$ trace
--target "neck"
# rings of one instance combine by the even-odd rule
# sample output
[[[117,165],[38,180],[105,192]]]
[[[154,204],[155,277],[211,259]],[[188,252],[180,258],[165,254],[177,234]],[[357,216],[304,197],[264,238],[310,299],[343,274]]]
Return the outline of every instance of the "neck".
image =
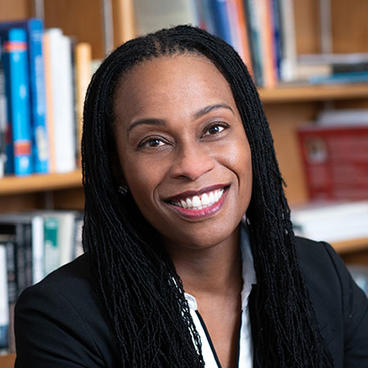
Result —
[[[177,272],[182,280],[185,292],[194,296],[203,295],[212,295],[225,296],[234,293],[238,294],[242,286],[242,269],[240,248],[239,229],[237,229],[229,238],[222,242],[213,246],[207,248],[201,249],[193,247],[168,247],[171,256]]]

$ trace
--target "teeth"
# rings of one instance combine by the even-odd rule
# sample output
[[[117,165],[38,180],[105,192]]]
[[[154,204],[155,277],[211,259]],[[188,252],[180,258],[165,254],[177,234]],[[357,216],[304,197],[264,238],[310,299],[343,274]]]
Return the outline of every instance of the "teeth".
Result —
[[[222,196],[224,192],[224,189],[220,189],[218,190],[212,191],[207,193],[203,193],[201,196],[197,196],[197,195],[190,198],[183,199],[174,203],[175,205],[183,208],[194,209],[199,210],[212,205],[218,201]]]
[[[209,196],[205,193],[204,193],[201,198],[202,206],[207,206],[209,203]]]
[[[201,206],[201,201],[199,197],[198,196],[194,196],[192,200],[192,205],[193,207],[197,207]]]

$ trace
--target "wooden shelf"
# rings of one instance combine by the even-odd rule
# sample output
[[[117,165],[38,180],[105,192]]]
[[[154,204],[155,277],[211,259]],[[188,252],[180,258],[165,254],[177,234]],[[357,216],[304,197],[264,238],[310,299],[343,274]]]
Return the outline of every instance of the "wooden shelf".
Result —
[[[60,174],[33,175],[25,177],[16,177],[12,176],[6,177],[0,179],[0,196],[4,196],[14,194],[28,193],[53,190],[75,188],[81,187],[82,183],[82,177],[80,169],[72,172]]]
[[[334,242],[331,244],[336,251],[337,252],[341,254],[359,251],[364,249],[368,249],[368,238],[356,238],[358,239],[353,239],[344,241]]]
[[[0,355],[0,367],[3,368],[7,368],[14,367],[15,360],[16,356],[15,354],[9,354],[7,355]]]
[[[346,100],[351,99],[368,98],[368,83],[358,83],[356,84],[342,84],[320,85],[302,85],[298,86],[288,85],[281,85],[272,89],[259,89],[260,96],[263,103],[284,103],[302,101],[317,101],[322,100],[322,101],[343,99]]]

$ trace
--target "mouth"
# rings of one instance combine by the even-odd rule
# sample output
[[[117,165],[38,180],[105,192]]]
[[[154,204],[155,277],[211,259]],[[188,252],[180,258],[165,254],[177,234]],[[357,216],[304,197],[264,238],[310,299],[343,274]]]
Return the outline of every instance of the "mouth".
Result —
[[[219,185],[205,188],[197,192],[186,192],[171,198],[165,201],[168,205],[178,213],[186,218],[195,219],[206,217],[213,215],[221,209],[225,200],[230,185]]]

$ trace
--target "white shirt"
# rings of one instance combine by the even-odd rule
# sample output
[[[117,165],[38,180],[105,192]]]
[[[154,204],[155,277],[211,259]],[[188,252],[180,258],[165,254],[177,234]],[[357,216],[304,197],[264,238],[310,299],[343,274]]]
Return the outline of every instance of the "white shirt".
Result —
[[[250,324],[248,304],[248,300],[253,284],[256,284],[256,277],[253,262],[253,258],[250,245],[249,237],[247,232],[245,226],[241,226],[241,234],[240,238],[242,261],[242,268],[243,286],[241,294],[242,309],[240,334],[239,339],[239,351],[238,368],[251,368],[253,364],[252,342]],[[206,368],[217,368],[221,367],[215,352],[207,330],[201,317],[199,314],[196,299],[192,295],[185,293],[186,299],[189,305],[191,315],[198,333],[200,337],[202,346],[202,353]]]

